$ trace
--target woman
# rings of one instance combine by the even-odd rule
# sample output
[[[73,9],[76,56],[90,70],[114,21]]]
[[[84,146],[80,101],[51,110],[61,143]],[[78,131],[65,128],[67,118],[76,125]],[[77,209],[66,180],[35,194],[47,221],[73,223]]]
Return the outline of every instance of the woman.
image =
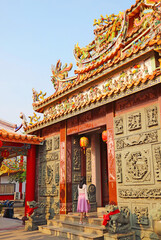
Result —
[[[83,218],[83,213],[85,214],[84,217],[86,217],[86,213],[88,212],[90,208],[87,192],[86,178],[82,176],[80,182],[78,186],[78,199],[77,208],[77,212],[78,212],[82,213],[80,215],[80,223],[78,224],[83,224],[82,220]]]

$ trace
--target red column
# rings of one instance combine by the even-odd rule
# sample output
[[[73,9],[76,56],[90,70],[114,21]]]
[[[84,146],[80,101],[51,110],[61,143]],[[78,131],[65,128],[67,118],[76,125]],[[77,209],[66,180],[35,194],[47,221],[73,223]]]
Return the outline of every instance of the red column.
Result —
[[[112,104],[108,106],[108,109],[106,117],[107,121],[107,142],[108,160],[108,173],[109,197],[109,204],[117,204],[117,196],[116,179],[116,173],[115,160],[115,156],[114,139],[114,131],[113,116],[114,118],[113,110],[113,106]]]
[[[35,176],[36,160],[36,147],[35,145],[31,145],[31,147],[32,148],[28,149],[27,162],[26,179],[26,189],[25,206],[25,214],[26,216],[27,205],[27,201],[31,201],[35,200]]]
[[[19,182],[19,189],[20,195],[20,199],[22,199],[22,182]],[[20,159],[19,167],[22,168],[23,164],[23,156],[21,156]]]

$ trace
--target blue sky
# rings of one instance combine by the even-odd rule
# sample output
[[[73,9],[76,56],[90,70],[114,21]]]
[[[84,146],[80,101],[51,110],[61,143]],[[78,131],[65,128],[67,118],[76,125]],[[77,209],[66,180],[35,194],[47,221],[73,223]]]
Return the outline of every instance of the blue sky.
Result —
[[[107,0],[67,0],[16,0],[0,0],[0,7],[1,11],[0,16],[0,97],[0,118],[10,122],[20,124],[21,120],[19,117],[20,112],[25,113],[26,117],[33,115],[32,102],[32,88],[38,91],[47,92],[47,97],[54,93],[54,89],[51,80],[51,64],[55,65],[58,59],[61,59],[63,65],[72,62],[74,66],[69,76],[74,75],[74,69],[76,69],[75,60],[73,54],[74,45],[78,42],[80,47],[84,47],[94,39],[93,29],[94,31],[93,23],[94,19],[99,19],[101,14],[104,16],[114,13],[116,14],[129,8],[133,4],[135,4],[135,0],[115,0],[111,1]]]

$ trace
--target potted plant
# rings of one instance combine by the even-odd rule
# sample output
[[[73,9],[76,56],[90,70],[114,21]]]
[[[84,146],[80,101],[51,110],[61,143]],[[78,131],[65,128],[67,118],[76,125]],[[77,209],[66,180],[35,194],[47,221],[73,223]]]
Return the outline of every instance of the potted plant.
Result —
[[[152,218],[153,222],[153,226],[154,232],[160,236],[161,236],[161,204],[157,204],[155,208],[152,209],[150,214]]]

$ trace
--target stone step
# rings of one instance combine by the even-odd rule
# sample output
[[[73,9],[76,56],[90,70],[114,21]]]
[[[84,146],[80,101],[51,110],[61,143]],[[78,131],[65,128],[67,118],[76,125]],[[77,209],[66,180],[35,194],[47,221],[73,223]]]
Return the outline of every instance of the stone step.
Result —
[[[74,223],[72,222],[77,222],[77,224],[80,220],[80,216],[75,214],[71,215],[73,214],[66,214],[68,215],[61,214],[59,215],[55,215],[54,219],[50,220],[48,220],[48,222],[53,221],[55,219],[63,221],[68,221]],[[102,215],[101,217],[96,216],[98,215],[94,216],[89,215],[86,219],[83,219],[83,222],[87,223],[92,225],[92,224],[100,226],[102,226],[103,219]]]
[[[86,239],[93,240],[103,240],[104,238],[104,236],[102,235],[95,234],[83,232],[82,231],[78,231],[74,229],[64,228],[60,227],[48,226],[44,225],[46,226],[39,226],[39,231],[41,231],[43,233],[48,234],[59,237],[63,237],[68,239],[77,240],[88,240]]]
[[[63,221],[55,219],[56,220],[48,221],[48,226],[58,227],[68,229],[74,229],[74,230],[83,232],[88,233],[102,235],[107,232],[106,228],[102,224],[102,226],[86,223],[85,222],[81,225],[80,226],[79,222],[72,222],[68,220],[67,222],[67,220]]]

